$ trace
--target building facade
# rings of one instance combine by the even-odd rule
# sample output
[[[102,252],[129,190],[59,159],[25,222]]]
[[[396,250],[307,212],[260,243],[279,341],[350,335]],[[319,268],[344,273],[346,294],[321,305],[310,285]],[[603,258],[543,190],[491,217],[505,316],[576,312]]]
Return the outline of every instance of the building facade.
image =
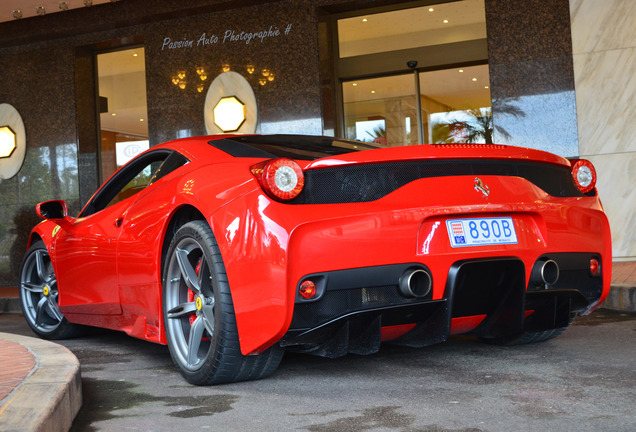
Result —
[[[220,132],[206,118],[216,102],[211,95],[253,94],[253,103],[246,102],[245,119],[237,132],[319,134],[371,140],[390,146],[466,139],[469,122],[483,126],[473,139],[545,149],[568,157],[587,157],[597,166],[598,188],[612,225],[615,260],[636,259],[635,209],[636,196],[628,173],[636,172],[636,144],[632,138],[636,85],[630,80],[636,70],[636,4],[629,0],[553,0],[369,1],[331,0],[229,1],[124,0],[0,23],[0,124],[5,106],[17,110],[24,127],[26,152],[15,175],[2,175],[14,154],[0,161],[0,286],[15,286],[29,231],[38,221],[33,208],[40,201],[63,198],[75,214],[124,159],[142,148],[176,138]]]

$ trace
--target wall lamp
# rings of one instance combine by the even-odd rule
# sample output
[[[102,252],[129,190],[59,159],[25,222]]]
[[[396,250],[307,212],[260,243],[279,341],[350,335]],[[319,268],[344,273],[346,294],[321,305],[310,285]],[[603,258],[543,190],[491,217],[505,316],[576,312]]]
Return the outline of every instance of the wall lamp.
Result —
[[[16,133],[8,126],[2,126],[0,129],[0,158],[9,158],[17,146]]]
[[[245,105],[236,96],[222,97],[213,109],[214,119],[214,124],[224,132],[236,132],[246,120],[246,112]]]

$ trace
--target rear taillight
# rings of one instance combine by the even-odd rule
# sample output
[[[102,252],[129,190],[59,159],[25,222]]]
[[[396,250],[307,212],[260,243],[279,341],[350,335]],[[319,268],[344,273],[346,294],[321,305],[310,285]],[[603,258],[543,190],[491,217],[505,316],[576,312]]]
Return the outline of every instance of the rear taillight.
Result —
[[[600,271],[600,264],[598,260],[593,258],[590,261],[589,265],[590,267],[590,273],[594,276],[595,276],[599,275]]]
[[[597,177],[595,169],[591,162],[581,159],[572,161],[572,173],[575,183],[582,193],[587,193],[594,189]]]
[[[317,291],[317,290],[316,286],[314,282],[310,280],[304,280],[306,281],[302,282],[299,288],[299,293],[301,297],[307,300],[311,299],[316,295]]]
[[[252,174],[256,176],[266,193],[274,198],[285,201],[293,199],[300,194],[304,186],[304,175],[302,169],[295,161],[285,158],[279,158],[259,163],[251,167]]]

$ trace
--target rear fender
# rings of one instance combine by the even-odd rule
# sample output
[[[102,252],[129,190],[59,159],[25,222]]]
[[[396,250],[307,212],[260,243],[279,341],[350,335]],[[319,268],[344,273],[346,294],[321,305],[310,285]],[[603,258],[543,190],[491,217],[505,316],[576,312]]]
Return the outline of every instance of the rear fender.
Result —
[[[276,222],[285,219],[279,213],[280,207],[259,191],[255,191],[233,201],[224,207],[222,211],[216,212],[209,221],[221,251],[231,290],[242,353],[246,355],[262,352],[282,337],[290,325],[293,311],[294,293],[287,290],[287,280],[289,231],[283,226]]]

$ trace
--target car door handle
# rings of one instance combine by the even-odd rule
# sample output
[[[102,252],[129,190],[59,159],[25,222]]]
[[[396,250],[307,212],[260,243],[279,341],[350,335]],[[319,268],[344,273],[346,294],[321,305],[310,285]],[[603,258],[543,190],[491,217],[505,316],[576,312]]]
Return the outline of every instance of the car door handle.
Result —
[[[122,226],[123,218],[124,217],[120,217],[115,220],[115,226],[118,228]]]

